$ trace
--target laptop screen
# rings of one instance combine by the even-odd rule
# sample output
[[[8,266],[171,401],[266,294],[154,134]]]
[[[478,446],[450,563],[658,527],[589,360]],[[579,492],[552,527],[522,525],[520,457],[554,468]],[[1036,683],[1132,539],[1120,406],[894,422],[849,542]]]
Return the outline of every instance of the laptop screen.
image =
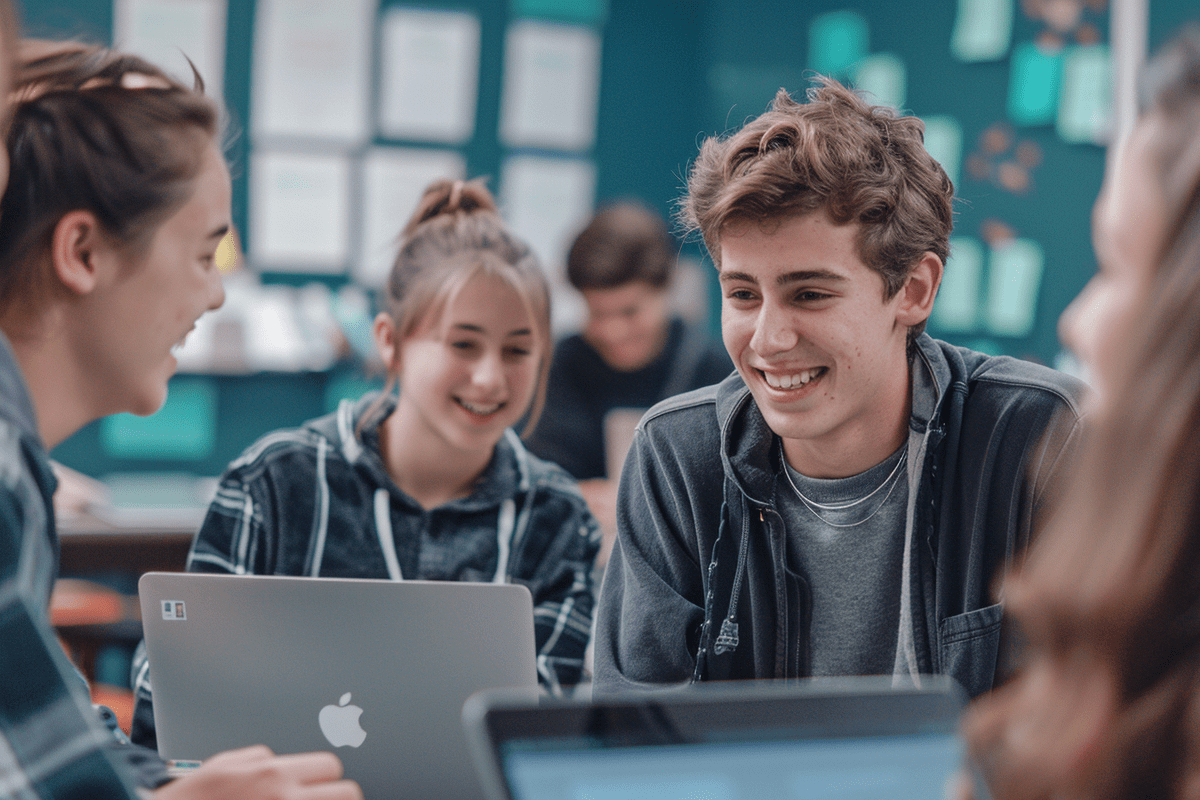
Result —
[[[507,781],[514,800],[733,800],[740,798],[773,798],[861,800],[927,800],[946,796],[946,783],[956,775],[963,758],[962,743],[952,734],[932,733],[902,736],[852,737],[826,740],[770,741],[584,749],[575,742],[560,749],[512,743],[503,758]]]
[[[700,685],[674,691],[623,695],[595,700],[518,702],[492,692],[472,697],[463,713],[484,772],[493,776],[493,798],[508,800],[731,800],[775,798],[786,800],[925,800],[947,797],[948,788],[964,774],[967,756],[958,729],[965,696],[950,680],[926,679],[922,688],[892,689],[890,680],[854,679],[796,684],[748,684]]]

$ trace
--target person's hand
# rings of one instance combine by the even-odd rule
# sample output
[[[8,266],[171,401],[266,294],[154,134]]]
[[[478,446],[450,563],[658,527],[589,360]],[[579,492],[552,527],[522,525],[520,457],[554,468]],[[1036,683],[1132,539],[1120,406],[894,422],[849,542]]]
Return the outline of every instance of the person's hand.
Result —
[[[340,760],[332,753],[322,752],[277,756],[267,747],[258,745],[218,754],[208,759],[195,771],[164,786],[154,793],[154,800],[223,800],[230,797],[239,800],[362,800],[363,796],[358,783],[341,779],[343,768]]]

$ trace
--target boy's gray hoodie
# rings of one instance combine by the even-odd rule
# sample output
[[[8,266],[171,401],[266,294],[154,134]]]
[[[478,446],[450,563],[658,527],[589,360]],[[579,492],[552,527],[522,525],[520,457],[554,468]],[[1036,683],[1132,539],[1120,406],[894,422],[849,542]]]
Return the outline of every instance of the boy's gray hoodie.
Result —
[[[786,531],[773,495],[780,466],[778,437],[770,430],[739,374],[717,385],[669,399],[651,409],[641,421],[622,475],[617,513],[619,534],[602,587],[595,644],[595,689],[604,692],[699,680],[804,677],[808,661],[808,586],[786,567]],[[904,537],[904,560],[894,678],[907,681],[929,673],[950,674],[973,696],[992,688],[1001,661],[1001,605],[994,593],[996,580],[1029,542],[1035,519],[1079,435],[1081,382],[1032,363],[960,349],[922,334],[915,342],[912,364],[913,398],[908,447],[909,502]]]

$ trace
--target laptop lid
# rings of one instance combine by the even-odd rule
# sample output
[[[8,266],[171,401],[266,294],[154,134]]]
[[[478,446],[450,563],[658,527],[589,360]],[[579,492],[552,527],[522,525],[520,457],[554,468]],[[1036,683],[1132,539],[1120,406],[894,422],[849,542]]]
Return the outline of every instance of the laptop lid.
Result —
[[[799,683],[742,683],[708,684],[645,694],[628,694],[597,700],[558,701],[517,698],[502,692],[483,692],[467,700],[463,720],[491,800],[671,800],[754,798],[803,798],[807,800],[923,800],[946,797],[949,784],[964,774],[964,746],[957,730],[966,695],[950,679],[923,680],[923,688],[893,689],[889,679],[827,679]],[[980,786],[975,797],[987,797]]]
[[[522,687],[527,697],[537,694],[532,602],[528,589],[518,585],[447,582],[301,578],[147,572],[138,582],[145,638],[150,664],[159,752],[167,759],[203,759],[224,750],[263,742],[278,753],[331,750],[343,760],[347,776],[360,782],[366,798],[482,798],[461,726],[462,703],[472,692],[489,687]]]

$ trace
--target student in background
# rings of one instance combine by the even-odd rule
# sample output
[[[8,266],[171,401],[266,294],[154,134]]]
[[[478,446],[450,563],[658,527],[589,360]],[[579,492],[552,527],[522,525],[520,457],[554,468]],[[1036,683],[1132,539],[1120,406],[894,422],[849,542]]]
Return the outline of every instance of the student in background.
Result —
[[[189,571],[339,577],[508,582],[525,584],[533,594],[538,677],[553,692],[580,680],[594,602],[591,574],[601,535],[574,481],[558,467],[529,454],[510,427],[527,415],[534,424],[543,402],[550,351],[548,287],[530,247],[507,230],[487,189],[479,182],[443,181],[430,185],[405,230],[388,285],[389,309],[375,318],[375,338],[390,384],[300,428],[268,433],[229,466],[188,557]],[[148,744],[152,738],[148,671],[138,666],[134,740]]]
[[[630,436],[637,414],[667,397],[721,381],[733,370],[722,345],[697,326],[685,322],[671,312],[670,290],[677,263],[677,248],[660,216],[642,205],[624,201],[602,208],[575,240],[568,254],[567,275],[572,285],[582,294],[588,310],[584,331],[557,343],[550,372],[546,408],[527,444],[532,453],[559,464],[581,482],[582,489],[606,534],[598,561],[605,563],[615,534],[616,475],[609,474],[608,438],[622,436],[620,420],[611,413],[635,415],[625,426]]]
[[[733,134],[706,140],[690,173],[684,209],[720,272],[723,339],[738,371],[720,384],[663,402],[644,416],[623,472],[617,510],[619,533],[602,587],[594,649],[597,692],[706,680],[883,674],[906,684],[927,673],[949,674],[975,697],[1003,677],[1002,608],[990,595],[991,584],[1023,546],[1078,426],[1079,382],[1036,364],[957,348],[923,334],[949,253],[953,188],[945,172],[924,149],[922,121],[873,105],[831,79],[821,79],[802,104],[780,90],[771,109]]]
[[[1087,364],[1096,382],[1087,440],[1068,489],[1025,564],[1003,584],[1002,592],[1028,645],[1022,670],[1011,682],[972,708],[965,730],[996,800],[1036,798],[1200,798],[1200,491],[1200,135],[1200,24],[1192,23],[1151,62],[1146,73],[1151,103],[1127,139],[1114,149],[1094,217],[1094,239],[1099,271],[1059,322],[1062,340]]]
[[[182,87],[142,60],[79,44],[25,43],[8,94],[15,29],[12,9],[0,1],[3,51],[0,55],[0,98],[8,98],[6,144],[0,166],[10,170],[0,213],[0,796],[16,798],[134,798],[168,780],[157,755],[125,743],[89,704],[85,683],[66,657],[49,622],[48,604],[56,572],[57,548],[52,499],[56,485],[46,452],[89,422],[115,412],[152,413],[162,405],[176,363],[171,352],[202,314],[222,304],[224,295],[213,252],[230,227],[230,179],[218,142],[218,108],[199,91]],[[357,785],[340,779],[341,761],[327,753],[275,757],[263,746],[216,755],[195,772],[156,791],[161,800],[189,798],[362,798]]]

